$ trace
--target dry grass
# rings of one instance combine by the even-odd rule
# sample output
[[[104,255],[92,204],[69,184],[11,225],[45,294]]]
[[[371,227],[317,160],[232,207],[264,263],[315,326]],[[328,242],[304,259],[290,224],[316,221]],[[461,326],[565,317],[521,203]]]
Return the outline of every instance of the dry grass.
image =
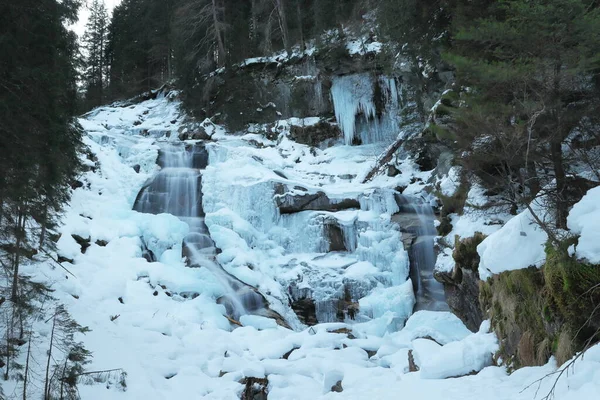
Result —
[[[521,337],[517,347],[517,353],[519,361],[521,366],[533,366],[537,365],[536,348],[534,335],[530,331],[526,331]]]
[[[557,339],[557,345],[554,353],[557,361],[557,365],[561,365],[570,359],[574,354],[574,347],[573,338],[570,330],[565,327],[560,333]]]

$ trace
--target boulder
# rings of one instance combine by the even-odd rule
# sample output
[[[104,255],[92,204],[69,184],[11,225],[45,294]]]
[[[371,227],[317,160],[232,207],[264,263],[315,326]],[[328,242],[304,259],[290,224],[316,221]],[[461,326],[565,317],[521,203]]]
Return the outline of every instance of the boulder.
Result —
[[[282,184],[278,184],[275,189],[275,202],[281,214],[287,214],[310,210],[315,211],[339,211],[349,209],[360,209],[360,204],[358,200],[353,198],[333,199],[329,198],[325,192],[319,191],[315,193],[311,193],[305,188],[299,186],[295,186],[291,189],[286,185]]]
[[[210,140],[211,136],[207,133],[205,128],[201,125],[197,124],[187,124],[181,126],[178,130],[178,138],[183,141],[186,140]]]

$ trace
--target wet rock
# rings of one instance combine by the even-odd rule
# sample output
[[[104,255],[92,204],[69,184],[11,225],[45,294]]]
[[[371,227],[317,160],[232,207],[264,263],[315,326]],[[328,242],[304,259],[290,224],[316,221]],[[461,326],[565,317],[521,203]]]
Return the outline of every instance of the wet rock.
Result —
[[[359,209],[360,205],[359,201],[353,198],[333,199],[329,198],[326,193],[319,191],[315,193],[309,193],[307,189],[302,187],[296,186],[292,190],[287,186],[283,184],[278,184],[275,189],[275,201],[277,206],[282,214],[294,213],[308,210],[319,211],[337,211],[349,209]]]
[[[455,265],[452,271],[448,272],[435,271],[434,278],[443,284],[447,303],[453,313],[459,317],[471,331],[477,332],[483,319],[483,314],[480,306],[479,297],[479,285],[480,279],[478,271],[479,256],[476,250],[477,245],[486,237],[480,233],[476,233],[473,237],[464,239],[456,243],[453,257],[455,261]]]
[[[338,251],[348,251],[344,242],[344,237],[343,232],[337,220],[333,218],[327,218],[325,221],[325,236],[329,243],[329,252]]]

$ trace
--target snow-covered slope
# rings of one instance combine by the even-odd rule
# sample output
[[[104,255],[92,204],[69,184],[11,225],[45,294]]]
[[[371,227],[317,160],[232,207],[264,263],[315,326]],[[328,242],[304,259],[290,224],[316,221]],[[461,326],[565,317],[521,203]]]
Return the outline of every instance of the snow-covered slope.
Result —
[[[365,186],[359,183],[381,150],[381,145],[346,146],[341,144],[322,150],[298,144],[283,136],[273,143],[258,135],[228,136],[219,128],[208,146],[210,161],[202,176],[203,205],[210,234],[221,252],[216,259],[228,273],[257,288],[294,329],[281,327],[272,320],[254,315],[242,316],[239,327],[227,320],[225,307],[216,301],[226,290],[207,268],[187,268],[182,257],[182,241],[189,227],[171,214],[142,214],[132,210],[134,199],[146,180],[157,172],[155,161],[166,131],[173,138],[183,117],[175,100],[160,98],[132,106],[97,109],[81,121],[87,132],[85,141],[97,159],[89,162],[91,169],[82,177],[83,187],[76,189],[60,232],[58,254],[73,261],[65,264],[74,276],[48,266],[31,266],[28,272],[53,285],[56,297],[66,305],[77,321],[93,330],[82,339],[95,356],[89,370],[121,368],[128,372],[125,392],[102,385],[81,386],[82,399],[239,399],[247,384],[267,383],[268,399],[316,399],[320,398],[385,399],[532,399],[539,386],[523,389],[554,370],[553,360],[544,367],[524,368],[509,376],[502,367],[491,366],[498,343],[485,322],[478,333],[469,332],[455,315],[445,312],[420,311],[411,316],[414,300],[407,255],[402,246],[400,227],[390,217],[399,210],[393,188],[406,186],[405,193],[418,194],[426,174],[416,171],[409,160],[402,163],[402,173],[394,177],[379,177]],[[556,394],[561,399],[594,399],[600,392],[600,347],[595,347],[576,363],[572,374],[560,379]],[[321,323],[310,328],[302,324],[290,307],[290,299],[308,291],[315,300],[319,320],[334,320],[336,312],[330,305],[349,289],[352,302],[359,302],[359,314],[342,322]],[[359,203],[341,210],[309,209],[293,213],[281,213],[275,199],[322,192],[335,205],[349,198]],[[331,251],[323,229],[330,223],[340,229],[342,250]],[[72,235],[91,240],[84,254]],[[546,394],[553,382],[553,377],[542,381],[539,393]],[[158,261],[150,262],[142,257],[143,249],[151,249]],[[414,360],[421,370],[411,372],[410,360]],[[478,375],[444,380],[482,370]]]

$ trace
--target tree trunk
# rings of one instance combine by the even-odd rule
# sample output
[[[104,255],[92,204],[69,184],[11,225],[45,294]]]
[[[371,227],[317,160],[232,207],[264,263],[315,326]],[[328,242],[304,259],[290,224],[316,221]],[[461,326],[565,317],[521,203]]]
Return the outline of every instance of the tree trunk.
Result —
[[[6,369],[4,377],[5,381],[8,381],[9,377],[10,363],[10,352],[11,354],[10,337],[11,322],[7,314],[6,340]],[[12,304],[12,305],[14,309],[14,304]]]
[[[20,257],[20,250],[24,233],[25,218],[23,214],[22,208],[20,205],[18,208],[18,215],[16,231],[15,237],[16,235],[15,251],[13,261],[13,279],[12,286],[11,301],[16,304],[18,296],[18,280]]]
[[[567,186],[565,170],[564,169],[562,151],[562,145],[561,141],[556,139],[551,141],[550,146],[551,159],[553,164],[554,173],[556,182],[555,204],[556,210],[556,227],[560,229],[567,229],[568,204],[565,198]]]
[[[31,333],[30,333],[27,352],[25,368],[24,373],[22,400],[26,400],[27,386],[28,382],[29,362],[30,358],[31,338]]]
[[[53,342],[57,315],[55,314],[53,318],[53,321],[51,333],[50,344],[48,352],[47,362],[45,376],[44,399],[45,400],[50,400],[50,384],[49,379],[50,365],[52,356]]]
[[[40,223],[42,225],[40,235],[39,245],[39,249],[41,249],[42,248],[44,243],[47,230],[47,226],[48,210],[45,206],[43,215],[41,220]]]

